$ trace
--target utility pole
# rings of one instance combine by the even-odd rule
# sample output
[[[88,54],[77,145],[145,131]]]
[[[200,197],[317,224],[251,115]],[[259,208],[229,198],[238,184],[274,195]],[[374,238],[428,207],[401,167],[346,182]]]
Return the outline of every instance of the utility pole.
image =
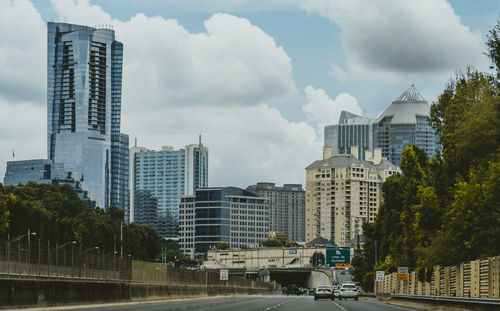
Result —
[[[123,256],[123,223],[121,220],[120,225],[120,258],[124,257]]]

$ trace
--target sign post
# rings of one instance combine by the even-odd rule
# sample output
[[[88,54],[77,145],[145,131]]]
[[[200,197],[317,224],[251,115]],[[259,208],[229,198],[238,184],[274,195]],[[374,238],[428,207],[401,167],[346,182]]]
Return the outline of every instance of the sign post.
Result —
[[[350,267],[350,247],[326,247],[326,265],[329,267]]]
[[[375,279],[374,290],[375,296],[377,296],[377,289],[378,283],[376,282],[382,282],[384,281],[385,273],[384,271],[376,271],[376,275]]]
[[[398,272],[397,276],[398,280],[403,281],[407,281],[408,279],[408,267],[398,267]]]
[[[376,281],[378,282],[382,282],[384,281],[385,273],[384,271],[376,271]]]
[[[227,281],[229,277],[229,271],[227,270],[220,270],[220,280]]]

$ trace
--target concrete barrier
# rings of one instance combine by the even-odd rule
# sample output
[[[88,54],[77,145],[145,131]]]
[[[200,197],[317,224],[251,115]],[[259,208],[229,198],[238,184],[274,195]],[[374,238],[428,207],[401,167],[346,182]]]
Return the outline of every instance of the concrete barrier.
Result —
[[[53,280],[0,279],[0,308],[27,307],[55,305],[130,301],[154,299],[186,298],[203,297],[221,295],[245,295],[274,293],[275,289],[267,288],[256,288],[216,285],[185,285],[147,284],[120,282],[105,282]]]

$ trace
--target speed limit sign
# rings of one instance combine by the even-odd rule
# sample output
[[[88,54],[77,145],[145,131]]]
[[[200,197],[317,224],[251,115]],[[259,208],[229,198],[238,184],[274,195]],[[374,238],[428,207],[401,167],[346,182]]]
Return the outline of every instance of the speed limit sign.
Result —
[[[228,280],[229,272],[228,270],[220,270],[220,280],[222,280],[227,281]]]

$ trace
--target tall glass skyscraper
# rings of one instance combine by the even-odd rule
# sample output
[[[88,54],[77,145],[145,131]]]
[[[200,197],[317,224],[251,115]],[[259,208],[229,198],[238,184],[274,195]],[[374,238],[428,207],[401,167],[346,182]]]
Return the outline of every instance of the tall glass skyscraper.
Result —
[[[146,224],[151,226],[163,237],[177,237],[179,233],[179,211],[180,197],[184,195],[191,195],[195,193],[196,189],[208,186],[208,149],[201,143],[197,145],[187,145],[185,149],[175,150],[169,146],[165,146],[158,152],[135,146],[131,148],[131,168],[130,173],[132,185],[131,190],[131,220],[139,224]]]
[[[338,125],[325,126],[324,133],[324,146],[331,148],[331,153],[325,153],[331,156],[338,154],[352,154],[351,147],[358,146],[358,159],[365,160],[365,152],[379,147],[382,151],[382,156],[394,164],[399,166],[401,159],[401,153],[406,146],[415,145],[425,150],[429,157],[433,156],[438,146],[438,138],[431,124],[429,114],[430,108],[427,101],[423,98],[415,87],[412,85],[375,120],[362,117],[342,110]]]
[[[406,146],[414,145],[426,151],[429,157],[433,156],[438,146],[438,138],[431,124],[429,115],[430,107],[427,101],[423,98],[415,87],[412,85],[397,99],[375,120],[374,127],[374,133],[376,141],[376,148],[382,149],[382,156],[386,158],[394,164],[399,165],[401,160],[401,153]]]
[[[108,29],[98,29],[86,26],[48,22],[47,90],[48,126],[48,158],[58,163],[63,163],[66,171],[74,172],[77,179],[84,179],[86,189],[99,206],[105,208],[113,204],[127,211],[128,207],[128,136],[120,133],[123,51],[123,44],[115,40],[114,30]]]
[[[358,158],[365,161],[365,152],[374,149],[373,128],[373,120],[346,111],[342,111],[337,125],[325,126],[324,133],[324,143],[325,147],[330,147],[332,151],[332,155],[339,154],[351,154],[351,146],[358,146]]]

